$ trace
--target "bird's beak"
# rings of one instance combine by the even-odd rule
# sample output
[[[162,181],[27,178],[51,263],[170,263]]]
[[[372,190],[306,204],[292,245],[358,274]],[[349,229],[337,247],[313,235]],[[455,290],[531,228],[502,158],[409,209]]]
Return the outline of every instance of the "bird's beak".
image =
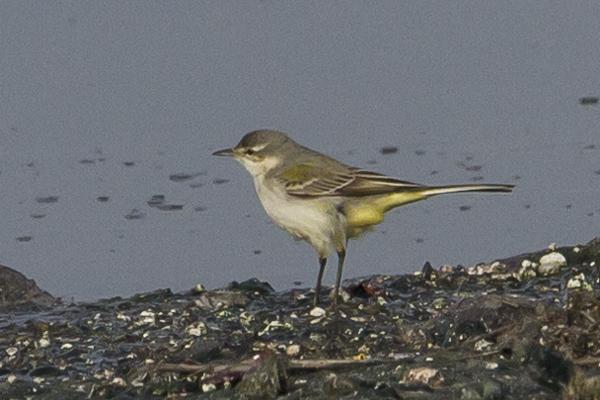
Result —
[[[213,152],[212,155],[217,156],[225,156],[230,157],[234,156],[234,152],[233,149],[229,148],[225,149],[224,149]]]

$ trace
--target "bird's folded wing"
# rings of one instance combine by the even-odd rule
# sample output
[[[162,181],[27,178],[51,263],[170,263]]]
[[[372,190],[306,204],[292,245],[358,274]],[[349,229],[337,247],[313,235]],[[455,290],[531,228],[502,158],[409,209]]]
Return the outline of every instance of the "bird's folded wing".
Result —
[[[414,183],[403,181],[380,174],[351,167],[330,169],[308,164],[300,164],[286,169],[275,177],[284,185],[287,193],[294,196],[303,197],[342,196],[363,196],[383,194],[407,190],[413,190],[422,186]]]

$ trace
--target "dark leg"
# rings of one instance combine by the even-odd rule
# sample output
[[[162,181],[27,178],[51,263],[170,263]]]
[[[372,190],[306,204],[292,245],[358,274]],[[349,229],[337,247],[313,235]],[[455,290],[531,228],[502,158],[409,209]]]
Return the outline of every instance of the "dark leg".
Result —
[[[335,308],[337,307],[338,297],[339,291],[342,275],[344,261],[346,252],[345,249],[342,249],[337,252],[338,256],[338,266],[335,285],[334,291],[333,306]]]
[[[313,304],[315,307],[318,305],[321,288],[322,279],[327,261],[327,257],[320,257],[319,260],[319,265],[320,265],[317,282],[315,292]]]

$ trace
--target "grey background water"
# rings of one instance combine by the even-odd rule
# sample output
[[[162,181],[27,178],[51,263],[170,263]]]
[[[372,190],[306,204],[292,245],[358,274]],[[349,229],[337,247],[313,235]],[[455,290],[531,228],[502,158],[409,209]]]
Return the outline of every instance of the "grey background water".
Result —
[[[517,183],[514,195],[469,195],[441,197],[393,211],[378,231],[350,244],[345,277],[419,270],[424,262],[468,264],[544,247],[553,242],[564,244],[586,241],[600,232],[600,106],[579,104],[579,97],[600,94],[600,7],[597,2],[323,2],[233,1],[199,2],[46,2],[4,1],[0,3],[0,263],[16,268],[56,295],[86,299],[127,294],[162,287],[184,290],[199,282],[212,287],[256,276],[283,290],[298,282],[311,287],[316,275],[316,258],[307,244],[295,242],[271,224],[259,205],[248,175],[235,162],[209,156],[213,150],[234,145],[245,132],[266,126],[287,131],[299,142],[351,163],[417,182],[435,184],[479,181]],[[174,211],[146,204],[154,195],[163,195]],[[200,174],[188,180],[173,181],[170,174]],[[383,146],[397,146],[396,154],[380,154]],[[328,269],[327,282],[333,281],[334,268]]]

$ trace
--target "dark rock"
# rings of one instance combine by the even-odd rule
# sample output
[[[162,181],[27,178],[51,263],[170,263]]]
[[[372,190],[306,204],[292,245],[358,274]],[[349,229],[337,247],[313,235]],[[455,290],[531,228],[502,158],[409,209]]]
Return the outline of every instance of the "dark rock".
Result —
[[[434,270],[432,266],[429,262],[425,262],[425,263],[422,269],[423,278],[426,280],[431,280],[432,275],[434,272]]]
[[[15,310],[22,310],[44,308],[57,304],[59,300],[55,298],[47,292],[40,289],[37,285],[34,280],[26,278],[24,275],[8,267],[0,265],[0,310],[4,311]]]
[[[29,372],[29,375],[33,377],[52,376],[56,376],[61,374],[61,373],[60,369],[55,366],[51,365],[41,365],[36,367]]]
[[[239,290],[247,292],[255,292],[259,293],[263,295],[269,294],[275,292],[271,285],[267,282],[258,280],[257,278],[252,278],[239,283],[235,281],[230,283],[227,287],[227,289],[232,290]]]

